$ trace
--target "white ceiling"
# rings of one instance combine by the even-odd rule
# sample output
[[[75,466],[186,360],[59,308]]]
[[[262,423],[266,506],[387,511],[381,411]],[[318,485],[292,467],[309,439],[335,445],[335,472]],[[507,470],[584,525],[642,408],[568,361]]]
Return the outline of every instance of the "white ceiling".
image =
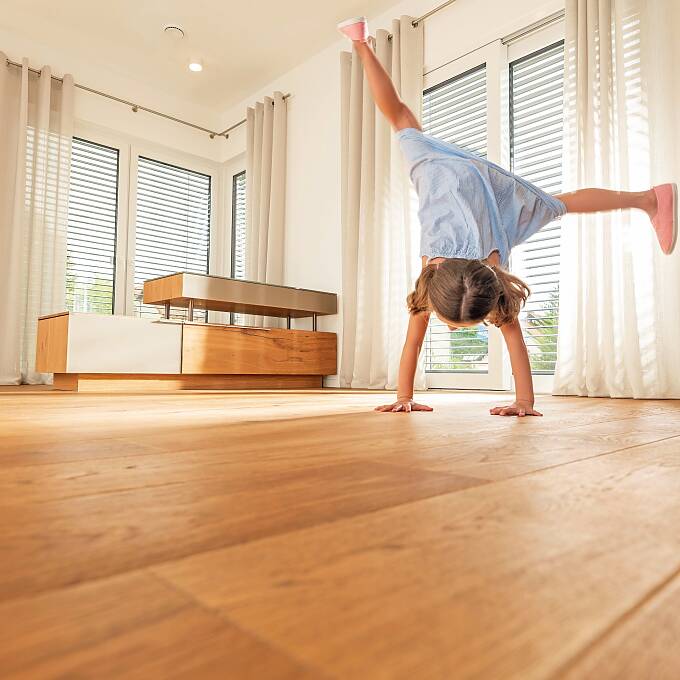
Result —
[[[8,0],[1,3],[0,26],[52,49],[62,49],[91,63],[95,61],[120,74],[176,96],[190,98],[197,104],[219,111],[223,111],[338,39],[335,26],[339,20],[361,13],[375,16],[393,4],[395,0],[270,0],[230,2],[223,0],[26,0]],[[163,34],[163,27],[169,23],[181,25],[186,37],[177,44]],[[187,65],[190,58],[201,58],[204,64],[204,72],[196,74],[188,72]]]

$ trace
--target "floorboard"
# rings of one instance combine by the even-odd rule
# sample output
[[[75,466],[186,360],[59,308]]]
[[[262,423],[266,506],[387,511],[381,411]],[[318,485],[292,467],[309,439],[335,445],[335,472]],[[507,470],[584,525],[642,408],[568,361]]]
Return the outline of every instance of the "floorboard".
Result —
[[[94,678],[110,679],[131,678],[228,678],[232,668],[248,669],[248,677],[292,680],[321,677],[321,671],[306,667],[230,623],[222,617],[206,610],[149,574],[139,572],[31,597],[0,606],[0,619],[12,624],[4,627],[0,657],[0,674],[3,679]]]
[[[637,680],[644,678],[659,680],[677,680],[680,676],[680,580],[680,574],[676,572],[668,582],[662,582],[650,596],[613,626],[583,654],[578,656],[561,674],[565,680],[578,680],[582,678],[597,678],[603,680]]]
[[[13,622],[0,641],[0,678],[96,677],[373,678],[679,678],[680,532],[680,402],[543,397],[544,418],[511,419],[488,416],[488,408],[506,400],[493,393],[431,393],[422,399],[436,407],[434,413],[382,414],[371,411],[391,395],[336,390],[127,394],[59,394],[42,387],[0,389],[0,620]]]
[[[680,439],[659,448],[631,450],[321,526],[168,564],[153,570],[206,605],[312,664],[336,670],[341,677],[358,677],[367,665],[377,668],[375,677],[546,678],[680,566],[680,535],[672,516],[680,490],[680,458],[669,460],[680,445]]]
[[[8,598],[80,582],[86,578],[99,578],[189,555],[337,519],[481,484],[486,481],[463,476],[413,470],[383,463],[364,462],[311,468],[300,472],[254,473],[251,468],[213,472],[192,480],[161,485],[162,476],[156,476],[153,484],[141,488],[97,493],[96,484],[92,495],[77,495],[56,500],[1,503],[0,528],[5,562],[0,574],[0,598]],[[34,565],[29,571],[23,566],[29,563]]]

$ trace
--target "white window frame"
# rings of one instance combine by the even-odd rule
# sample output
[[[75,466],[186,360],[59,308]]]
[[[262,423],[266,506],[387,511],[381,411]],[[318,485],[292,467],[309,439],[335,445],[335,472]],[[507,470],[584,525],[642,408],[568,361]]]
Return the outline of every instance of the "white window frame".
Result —
[[[115,259],[116,265],[114,273],[114,303],[113,314],[125,314],[125,296],[127,272],[127,233],[129,194],[130,146],[122,141],[120,136],[108,130],[87,124],[75,123],[74,135],[83,139],[117,149],[119,154],[118,173],[118,205],[116,225]]]
[[[510,127],[509,86],[509,65],[514,61],[564,39],[564,20],[549,25],[508,44],[499,39],[466,54],[440,67],[432,69],[424,75],[423,90],[428,89],[482,65],[486,63],[487,95],[487,159],[508,169],[510,158],[509,131]],[[488,373],[476,372],[426,373],[428,388],[506,390],[514,390],[514,385],[508,352],[499,329],[491,326],[489,330]],[[535,393],[551,393],[553,388],[553,375],[533,374]]]
[[[232,277],[233,273],[231,268],[233,235],[233,181],[235,176],[246,171],[246,153],[241,153],[227,161],[222,168],[222,186],[224,187],[222,204],[223,208],[222,213],[225,221],[224,240],[222,247],[224,259],[221,265],[221,276]],[[231,324],[236,320],[236,315],[228,313],[211,313],[210,319],[216,323]]]
[[[154,144],[137,143],[132,145],[131,151],[130,174],[130,190],[127,262],[128,260],[126,295],[126,314],[135,316],[134,291],[134,268],[136,244],[136,226],[138,161],[140,156],[204,174],[211,177],[211,216],[208,269],[208,273],[214,273],[217,268],[216,238],[213,227],[218,216],[220,173],[216,164],[208,160],[164,148]]]
[[[424,90],[436,86],[485,64],[486,68],[487,98],[487,159],[500,164],[502,160],[501,91],[502,64],[507,62],[505,55],[506,50],[501,41],[498,40],[424,75]],[[505,390],[509,388],[509,375],[503,349],[504,343],[500,329],[489,325],[488,342],[488,367],[486,372],[441,372],[425,374],[428,388]]]
[[[228,231],[229,239],[225,239],[225,212],[221,210],[223,193],[222,165],[217,162],[133,137],[83,121],[76,121],[74,134],[84,139],[118,149],[119,154],[118,202],[115,281],[114,314],[135,316],[134,287],[135,239],[138,158],[142,156],[204,174],[211,177],[211,216],[208,272],[222,274],[225,255],[225,244],[230,243],[230,227]]]
[[[239,174],[246,171],[246,162],[245,153],[241,153],[228,161],[223,168],[224,204],[224,217],[227,227],[225,230],[225,241],[223,249],[225,259],[223,265],[223,275],[227,277],[231,277],[232,243],[233,238],[232,229],[233,225],[232,221],[233,211],[233,195],[232,190],[234,177]]]
[[[548,46],[563,40],[565,36],[565,27],[564,20],[560,20],[528,35],[512,43],[507,46],[505,71],[507,80],[509,73],[509,67],[510,63],[534,53]],[[554,374],[541,374],[533,373],[534,392],[538,394],[552,394],[554,381]],[[509,88],[505,86],[504,93],[503,110],[507,112],[505,126],[509,132]],[[507,131],[508,140],[504,147],[505,156],[504,163],[505,167],[509,167],[509,133]],[[514,380],[511,375],[511,385],[514,390]],[[505,360],[509,366],[509,355]]]

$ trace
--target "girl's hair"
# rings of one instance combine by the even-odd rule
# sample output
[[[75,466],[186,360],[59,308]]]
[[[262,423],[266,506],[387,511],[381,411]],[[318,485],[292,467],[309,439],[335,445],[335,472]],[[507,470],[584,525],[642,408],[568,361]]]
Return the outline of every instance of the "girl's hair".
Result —
[[[531,292],[528,286],[520,279],[498,266],[490,266],[479,260],[454,259],[448,259],[438,265],[426,265],[415,283],[415,290],[407,297],[407,305],[410,313],[414,314],[433,310],[452,323],[469,323],[487,321],[499,327],[515,320]]]

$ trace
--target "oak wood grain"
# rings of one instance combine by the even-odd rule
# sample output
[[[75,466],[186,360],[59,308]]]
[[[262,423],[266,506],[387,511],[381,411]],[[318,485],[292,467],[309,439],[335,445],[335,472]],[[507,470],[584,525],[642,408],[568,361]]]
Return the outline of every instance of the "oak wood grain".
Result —
[[[176,274],[146,281],[143,287],[143,300],[145,304],[157,304],[182,296],[183,278],[183,273]]]
[[[36,354],[36,370],[40,372],[63,372],[67,371],[69,313],[57,315],[38,319]]]
[[[191,598],[164,584],[150,574],[138,572],[118,577],[81,585],[0,605],[0,619],[12,625],[4,626],[0,647],[0,674],[4,680],[19,679],[79,677],[88,678],[188,678],[259,677],[289,679],[318,678],[320,673],[299,663],[238,628],[223,618],[196,605]]]
[[[300,330],[245,328],[241,327],[193,325],[185,324],[183,328],[182,357],[182,372],[190,374],[268,374],[331,375],[337,371],[337,339],[334,333],[304,331]]]
[[[293,389],[320,388],[322,384],[322,375],[188,375],[130,374],[62,374],[56,373],[54,377],[54,387],[58,390],[85,392],[175,392],[179,390],[274,389]]]
[[[383,393],[334,390],[203,391],[150,394],[70,393],[29,388],[0,390],[0,620],[13,622],[0,641],[1,677],[248,677],[433,678],[674,677],[676,585],[679,570],[680,402],[542,397],[543,418],[517,420],[487,416],[489,407],[505,400],[497,394],[423,394],[436,411],[409,416],[373,413],[372,407],[391,398]]]
[[[154,572],[273,644],[292,651],[297,658],[334,671],[338,677],[355,678],[368,666],[377,678],[548,678],[680,566],[680,539],[673,515],[680,489],[680,459],[671,457],[680,440],[660,447],[643,447],[366,515],[188,559],[154,568]]]
[[[579,680],[583,678],[597,678],[601,680],[637,680],[648,678],[655,680],[677,680],[680,676],[680,582],[680,574],[676,573],[668,582],[663,582],[649,593],[648,597],[614,624],[605,634],[572,660],[559,674],[565,680]]]
[[[336,519],[484,483],[482,479],[417,471],[387,464],[366,462],[360,464],[330,465],[298,471],[253,472],[249,470],[226,468],[182,483],[157,484],[139,488],[32,503],[2,502],[0,518],[0,534],[3,538],[3,568],[0,572],[0,598],[10,598],[76,583],[86,578],[99,578],[150,565],[155,563]]]

